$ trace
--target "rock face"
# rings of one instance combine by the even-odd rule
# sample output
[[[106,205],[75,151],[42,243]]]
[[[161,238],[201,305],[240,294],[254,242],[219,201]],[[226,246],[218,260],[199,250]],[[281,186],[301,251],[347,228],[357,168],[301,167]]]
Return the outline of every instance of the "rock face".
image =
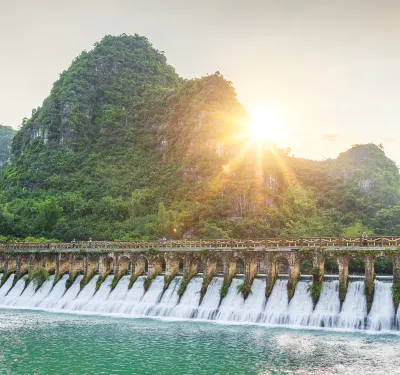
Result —
[[[107,36],[89,52],[84,51],[74,60],[69,68],[61,74],[59,79],[55,82],[49,96],[43,103],[42,107],[34,110],[30,119],[26,121],[13,144],[13,153],[16,157],[37,139],[49,147],[61,147],[66,150],[78,150],[94,142],[100,134],[106,135],[111,132],[115,132],[116,128],[122,132],[126,132],[135,121],[138,114],[138,106],[151,94],[153,98],[158,96],[161,91],[175,88],[180,80],[172,67],[167,64],[164,55],[153,48],[146,38],[137,35],[133,36],[122,35],[117,37]]]
[[[0,167],[3,167],[7,162],[10,156],[10,153],[11,143],[16,131],[10,127],[6,126],[0,125]]]

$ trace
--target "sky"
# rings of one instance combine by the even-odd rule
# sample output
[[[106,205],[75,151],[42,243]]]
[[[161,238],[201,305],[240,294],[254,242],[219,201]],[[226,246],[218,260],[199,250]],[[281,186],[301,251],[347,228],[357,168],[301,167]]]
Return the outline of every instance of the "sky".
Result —
[[[400,164],[400,1],[384,0],[300,0],[88,0],[0,0],[0,123],[18,128],[23,117],[30,117],[32,109],[41,105],[59,75],[82,50],[88,50],[105,35],[137,34],[146,36],[157,49],[165,52],[168,61],[183,78],[199,77],[219,71],[234,84],[239,99],[247,109],[263,107],[271,115],[266,121],[277,138],[279,147],[290,147],[295,156],[321,160],[334,157],[356,143],[383,143],[386,154]]]

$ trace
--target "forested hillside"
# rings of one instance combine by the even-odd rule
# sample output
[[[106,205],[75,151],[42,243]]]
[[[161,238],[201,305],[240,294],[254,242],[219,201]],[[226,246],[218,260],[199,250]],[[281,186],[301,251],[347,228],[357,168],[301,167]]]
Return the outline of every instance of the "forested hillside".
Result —
[[[13,141],[11,163],[0,172],[0,235],[11,238],[44,237],[62,240],[81,239],[121,239],[193,236],[209,238],[358,234],[364,230],[377,234],[400,234],[400,182],[398,169],[380,147],[371,144],[354,146],[336,159],[320,162],[294,158],[270,142],[255,143],[246,138],[247,113],[237,99],[234,88],[219,72],[198,79],[186,80],[180,78],[166,61],[164,54],[154,49],[145,37],[121,35],[117,37],[107,36],[91,50],[78,56],[54,84],[50,94],[23,124]]]
[[[4,166],[7,162],[10,155],[11,142],[15,134],[15,130],[10,127],[2,125],[0,125],[0,168]]]

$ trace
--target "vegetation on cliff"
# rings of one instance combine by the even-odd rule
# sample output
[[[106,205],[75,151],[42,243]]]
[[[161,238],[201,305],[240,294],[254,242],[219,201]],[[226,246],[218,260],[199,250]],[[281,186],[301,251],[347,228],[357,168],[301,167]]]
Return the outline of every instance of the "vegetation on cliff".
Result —
[[[0,125],[0,167],[4,166],[7,162],[10,156],[11,143],[16,131],[10,127],[2,125]]]
[[[400,212],[399,173],[395,164],[375,145],[356,145],[336,159],[319,162],[295,158],[271,144],[251,144],[245,136],[246,112],[237,99],[234,88],[219,72],[198,79],[184,80],[177,75],[162,53],[154,49],[145,37],[121,35],[117,37],[107,36],[91,50],[78,56],[55,83],[48,98],[23,123],[12,144],[12,162],[0,172],[0,235],[23,238],[31,235],[56,238],[61,240],[82,239],[121,239],[193,236],[208,238],[327,235],[371,233],[400,235]]]

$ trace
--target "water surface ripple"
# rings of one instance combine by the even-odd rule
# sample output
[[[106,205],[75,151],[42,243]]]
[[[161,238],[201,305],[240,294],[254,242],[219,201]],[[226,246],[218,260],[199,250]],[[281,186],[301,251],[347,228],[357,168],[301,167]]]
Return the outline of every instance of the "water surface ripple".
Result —
[[[394,335],[336,332],[313,330],[299,330],[253,326],[226,325],[192,322],[174,322],[146,319],[129,319],[94,316],[84,316],[20,310],[0,310],[0,374],[108,374],[133,374],[138,375],[171,374],[175,375],[230,374],[284,375],[288,374],[307,375],[355,374],[360,375],[400,375],[400,336]]]

